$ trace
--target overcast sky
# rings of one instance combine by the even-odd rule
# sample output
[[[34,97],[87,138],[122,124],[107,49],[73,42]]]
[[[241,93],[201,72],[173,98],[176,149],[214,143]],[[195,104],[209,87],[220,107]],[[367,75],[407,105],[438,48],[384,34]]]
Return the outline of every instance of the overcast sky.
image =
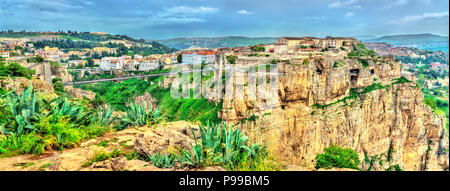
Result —
[[[443,0],[287,0],[0,0],[0,30],[21,30],[44,31],[72,30],[98,32],[107,32],[113,34],[125,34],[136,38],[161,39],[181,37],[248,36],[252,37],[279,36],[324,36],[328,35],[339,36],[353,36],[372,35],[377,36],[399,34],[430,33],[448,36],[449,30],[449,0]]]

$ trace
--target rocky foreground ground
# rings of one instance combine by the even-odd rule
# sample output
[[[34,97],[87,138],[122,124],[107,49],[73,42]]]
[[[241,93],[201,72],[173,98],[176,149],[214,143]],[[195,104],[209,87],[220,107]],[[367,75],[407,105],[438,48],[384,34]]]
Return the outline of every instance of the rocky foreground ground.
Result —
[[[193,129],[194,133],[199,134],[198,126],[183,121],[164,123],[156,127],[145,127],[131,128],[121,131],[108,133],[103,136],[88,140],[82,143],[78,148],[66,149],[62,151],[48,151],[40,155],[30,155],[30,154],[7,157],[0,158],[0,171],[226,171],[221,167],[206,167],[197,169],[179,168],[160,168],[153,166],[152,162],[148,162],[134,159],[128,160],[125,156],[121,156],[89,164],[93,157],[100,152],[111,152],[115,149],[119,149],[123,151],[135,151],[148,154],[161,152],[164,153],[176,147],[189,148],[190,144],[194,142],[192,133],[189,127]],[[290,171],[311,171],[315,168],[290,165],[285,165],[283,170]],[[328,169],[331,171],[345,171],[354,169]]]
[[[149,153],[166,152],[167,150],[176,146],[186,147],[193,142],[192,136],[188,132],[190,124],[183,121],[162,124],[157,127],[145,127],[131,128],[121,131],[108,133],[103,136],[83,142],[79,147],[71,149],[65,149],[62,151],[49,151],[40,155],[22,155],[11,157],[4,157],[0,159],[0,171],[37,171],[41,170],[52,171],[107,171],[111,170],[120,171],[141,171],[186,170],[225,170],[220,167],[211,167],[200,169],[164,169],[153,166],[152,163],[140,160],[128,160],[123,156],[118,157],[103,161],[96,162],[90,165],[86,165],[98,152],[111,152],[115,149],[126,151],[131,151],[135,150],[140,152]],[[194,125],[193,128],[197,129]]]

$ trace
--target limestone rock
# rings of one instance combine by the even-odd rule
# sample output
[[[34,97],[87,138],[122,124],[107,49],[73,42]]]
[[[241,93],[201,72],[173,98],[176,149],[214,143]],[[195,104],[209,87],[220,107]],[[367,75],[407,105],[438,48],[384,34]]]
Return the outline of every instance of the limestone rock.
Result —
[[[137,137],[134,144],[134,148],[139,154],[149,155],[158,154],[160,151],[162,154],[166,153],[169,146],[172,148],[180,148],[188,150],[192,149],[190,145],[194,143],[192,139],[185,135],[177,131],[170,130],[165,128],[157,128],[157,129],[150,131],[145,132]]]

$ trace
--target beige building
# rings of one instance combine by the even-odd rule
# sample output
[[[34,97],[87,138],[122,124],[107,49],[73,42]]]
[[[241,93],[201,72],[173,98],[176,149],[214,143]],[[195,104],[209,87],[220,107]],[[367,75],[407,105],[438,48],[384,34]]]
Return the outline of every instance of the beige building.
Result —
[[[95,47],[91,50],[93,50],[93,52],[102,53],[102,52],[106,52],[110,53],[111,51],[111,49],[107,47]]]
[[[59,48],[58,50],[58,47],[53,47],[45,46],[44,49],[45,52],[58,52]]]
[[[312,37],[282,37],[277,39],[275,44],[278,45],[287,45],[288,48],[295,48],[301,44],[301,42],[306,41],[313,41],[317,39],[318,38]]]
[[[357,42],[357,40],[353,38],[334,37],[327,36],[326,38],[320,39],[320,40],[319,44],[321,48],[342,48],[340,47],[347,48],[352,47],[352,44],[356,44]]]

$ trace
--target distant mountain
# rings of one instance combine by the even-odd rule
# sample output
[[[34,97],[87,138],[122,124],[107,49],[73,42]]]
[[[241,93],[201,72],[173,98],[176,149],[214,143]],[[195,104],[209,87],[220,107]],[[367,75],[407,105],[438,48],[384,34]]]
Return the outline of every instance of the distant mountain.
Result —
[[[357,36],[352,36],[358,40],[362,41],[369,40],[376,38],[376,36],[372,35],[361,35]]]
[[[171,48],[181,49],[185,49],[193,47],[211,48],[228,47],[250,46],[258,44],[263,44],[274,43],[276,39],[275,37],[259,37],[255,38],[236,36],[232,36],[228,37],[224,37],[202,38],[176,38],[157,41]]]
[[[392,45],[397,46],[402,46],[421,49],[424,50],[439,51],[443,51],[448,52],[449,37],[431,34],[425,33],[427,34],[416,34],[398,35],[384,36],[377,38],[369,40],[365,40],[365,42],[385,42]]]
[[[0,31],[0,38],[26,38],[34,42],[36,48],[42,48],[46,46],[55,47],[66,49],[76,48],[80,49],[87,48],[92,48],[98,46],[106,46],[110,48],[119,48],[119,51],[125,52],[132,51],[135,53],[140,53],[145,55],[152,54],[161,54],[174,52],[176,49],[168,47],[156,41],[140,39],[136,39],[126,35],[113,35],[105,33],[81,32],[73,31],[63,32],[64,31],[53,32],[14,31],[10,30],[8,31]],[[125,48],[125,44],[130,45],[130,48]],[[113,43],[106,43],[111,42]]]

